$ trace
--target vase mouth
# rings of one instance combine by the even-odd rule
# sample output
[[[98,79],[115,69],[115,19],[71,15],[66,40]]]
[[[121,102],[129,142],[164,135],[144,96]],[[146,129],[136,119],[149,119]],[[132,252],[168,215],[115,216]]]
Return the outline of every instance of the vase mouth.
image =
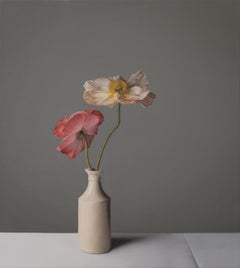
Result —
[[[85,169],[85,170],[87,174],[94,175],[99,175],[103,173],[103,171],[101,170],[92,170],[88,168]]]

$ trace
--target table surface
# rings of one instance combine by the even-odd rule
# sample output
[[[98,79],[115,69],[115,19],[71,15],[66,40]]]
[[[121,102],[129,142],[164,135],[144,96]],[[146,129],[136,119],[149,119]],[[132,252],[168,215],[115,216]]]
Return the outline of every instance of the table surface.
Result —
[[[37,268],[120,268],[193,268],[197,267],[204,268],[240,268],[240,233],[189,233],[185,234],[181,233],[145,234],[112,234],[112,250],[106,254],[89,254],[80,252],[78,248],[78,241],[77,234],[67,233],[0,233],[0,268],[28,268],[30,267]]]

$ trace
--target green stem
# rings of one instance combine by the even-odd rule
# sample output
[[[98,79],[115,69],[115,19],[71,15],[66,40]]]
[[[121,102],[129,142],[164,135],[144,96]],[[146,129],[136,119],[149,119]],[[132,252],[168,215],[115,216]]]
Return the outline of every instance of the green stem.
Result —
[[[115,125],[111,131],[109,133],[105,139],[105,140],[101,148],[98,159],[97,164],[96,170],[99,170],[100,165],[103,153],[106,146],[109,140],[112,135],[117,129],[119,126],[121,122],[121,105],[122,104],[118,103],[118,110],[117,117],[117,121]]]
[[[81,134],[83,137],[85,148],[85,160],[87,164],[89,169],[92,170],[93,170],[93,169],[90,163],[89,156],[89,152],[88,148],[87,139],[84,133],[85,132],[81,132]]]

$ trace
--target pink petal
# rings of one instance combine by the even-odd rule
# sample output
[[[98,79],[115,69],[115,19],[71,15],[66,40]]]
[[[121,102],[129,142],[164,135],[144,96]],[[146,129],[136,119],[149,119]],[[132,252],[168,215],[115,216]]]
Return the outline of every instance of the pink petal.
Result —
[[[88,147],[88,149],[91,145],[92,141],[94,137],[93,135],[86,135]]]
[[[101,112],[96,110],[86,110],[87,115],[88,115],[85,120],[83,127],[85,134],[92,135],[96,135],[98,130],[99,125],[103,122],[104,118]]]
[[[84,132],[89,135],[96,135],[97,133],[98,128],[100,124],[99,123],[99,119],[96,115],[92,114],[91,116],[90,114],[84,124]]]
[[[83,150],[84,152],[84,148],[85,148],[83,140],[80,140],[75,148],[75,152],[74,153],[75,157],[81,153]]]
[[[78,138],[77,135],[73,135],[66,137],[60,144],[57,148],[58,151],[65,154],[70,158],[75,158],[80,152],[84,150],[84,147],[83,140]]]
[[[63,132],[64,128],[64,127],[67,121],[68,121],[68,117],[65,116],[59,120],[54,130],[54,134],[56,137],[63,138],[65,137],[64,130]]]
[[[72,115],[71,116],[67,122],[64,127],[64,132],[65,136],[71,135],[75,133],[77,133],[82,130],[84,122],[86,117],[86,113],[82,111],[78,112],[77,112]]]
[[[104,120],[104,116],[100,111],[96,110],[85,110],[89,115],[92,114],[96,115],[97,117],[98,115],[99,120],[99,122],[101,125]]]

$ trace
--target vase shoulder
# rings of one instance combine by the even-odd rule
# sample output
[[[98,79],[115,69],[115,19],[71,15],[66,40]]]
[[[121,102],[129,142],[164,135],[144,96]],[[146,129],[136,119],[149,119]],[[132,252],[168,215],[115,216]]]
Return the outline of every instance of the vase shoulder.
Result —
[[[105,193],[103,192],[100,194],[92,193],[90,194],[86,192],[84,192],[78,199],[79,201],[90,202],[94,203],[97,202],[108,202],[110,201],[110,197]]]

